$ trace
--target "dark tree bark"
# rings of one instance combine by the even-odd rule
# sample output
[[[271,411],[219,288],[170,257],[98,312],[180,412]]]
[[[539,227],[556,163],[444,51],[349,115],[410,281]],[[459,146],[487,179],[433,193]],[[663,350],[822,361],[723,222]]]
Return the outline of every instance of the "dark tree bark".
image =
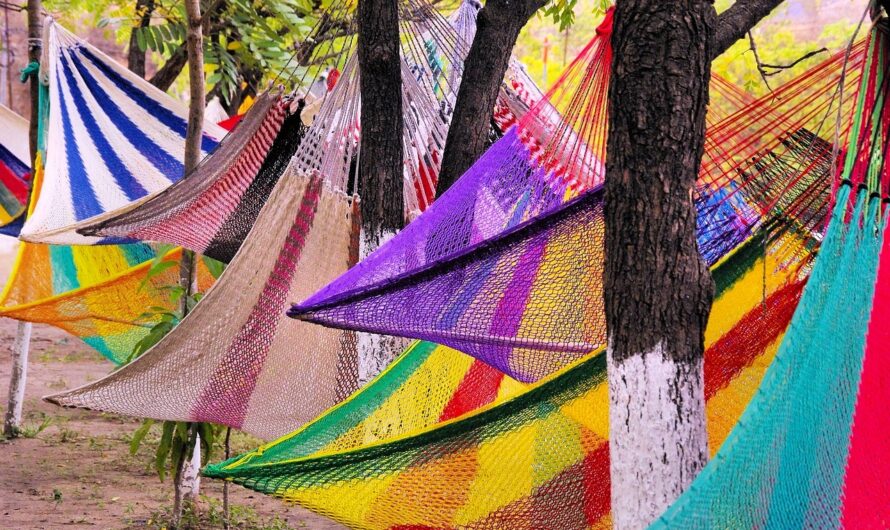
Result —
[[[720,15],[716,27],[713,46],[711,48],[711,59],[715,58],[724,52],[738,40],[744,38],[748,31],[780,4],[784,0],[738,0],[729,8]]]
[[[706,463],[708,454],[704,409],[703,376],[704,334],[714,294],[713,281],[696,244],[696,213],[691,194],[702,160],[711,61],[780,3],[776,0],[740,1],[719,18],[709,0],[618,0],[611,43],[614,49],[609,100],[609,129],[605,191],[605,296],[607,324],[610,407],[610,447],[613,521],[616,528],[646,527],[683,491]]]
[[[358,56],[360,72],[361,108],[361,138],[359,168],[362,216],[366,237],[377,238],[386,232],[393,233],[403,226],[403,127],[398,17],[398,0],[360,0],[358,8]]]
[[[174,52],[171,56],[164,64],[149,80],[151,84],[164,91],[168,90],[186,65],[188,61],[188,56],[185,43],[182,43]]]
[[[617,3],[612,40],[614,50],[609,98],[609,128],[605,188],[605,301],[608,337],[613,520],[616,529],[647,526],[687,486],[707,462],[707,439],[704,422],[703,367],[704,335],[714,291],[713,280],[697,249],[696,214],[691,193],[703,155],[710,66],[717,17],[713,5],[706,0],[621,0]]]
[[[445,146],[436,194],[440,197],[486,150],[491,116],[508,64],[511,52],[522,29],[536,11],[546,4],[548,0],[488,0],[478,14],[476,34],[465,61],[463,75]]]
[[[39,63],[41,59],[43,36],[43,27],[42,0],[28,0],[27,7],[28,39],[28,62]],[[29,86],[31,106],[29,130],[29,141],[31,160],[31,165],[33,169],[38,147],[39,117],[39,81],[36,73],[30,80]]]
[[[139,18],[138,22],[131,31],[130,39],[128,49],[128,66],[129,70],[144,78],[146,73],[146,51],[140,50],[137,39],[137,30],[149,26],[154,9],[154,0],[137,0],[135,12]]]
[[[358,0],[358,55],[360,74],[361,108],[361,141],[358,165],[361,200],[360,208],[362,221],[359,239],[360,256],[366,256],[395,234],[404,224],[402,85],[400,63],[398,0]],[[361,333],[358,337],[358,373],[360,381],[366,381],[380,371],[399,352],[401,341],[393,338]]]

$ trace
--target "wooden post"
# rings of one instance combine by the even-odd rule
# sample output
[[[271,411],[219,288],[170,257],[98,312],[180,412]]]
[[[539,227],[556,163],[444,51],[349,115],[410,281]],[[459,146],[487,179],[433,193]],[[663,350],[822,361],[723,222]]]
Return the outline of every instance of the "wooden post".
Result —
[[[30,341],[32,326],[30,322],[19,322],[13,349],[13,365],[10,378],[9,397],[7,411],[4,423],[4,434],[11,438],[17,436],[21,425],[22,407],[25,392]],[[29,0],[27,7],[28,31],[28,55],[30,61],[36,62],[40,61],[42,37],[42,9],[41,0]],[[31,167],[34,168],[37,150],[37,140],[39,116],[39,78],[35,74],[30,81],[31,110],[29,134]]]

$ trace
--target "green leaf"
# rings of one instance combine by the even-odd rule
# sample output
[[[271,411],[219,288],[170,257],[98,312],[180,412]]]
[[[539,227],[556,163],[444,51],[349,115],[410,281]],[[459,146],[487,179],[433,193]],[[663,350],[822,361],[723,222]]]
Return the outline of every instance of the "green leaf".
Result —
[[[140,51],[143,52],[147,51],[145,36],[145,30],[146,29],[142,28],[135,29],[136,33],[137,44]]]
[[[138,451],[140,445],[154,423],[154,420],[150,419],[146,419],[140,427],[134,433],[130,445],[130,454],[135,455]]]
[[[176,422],[168,421],[164,421],[161,439],[156,453],[155,464],[155,468],[161,481],[164,481],[166,466],[166,460],[171,450],[173,439],[173,435]]]

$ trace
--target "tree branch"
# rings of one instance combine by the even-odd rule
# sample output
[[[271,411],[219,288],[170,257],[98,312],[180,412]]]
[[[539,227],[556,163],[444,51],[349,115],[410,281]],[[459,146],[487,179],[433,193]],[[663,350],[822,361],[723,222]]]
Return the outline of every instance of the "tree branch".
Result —
[[[712,46],[712,59],[720,55],[737,41],[745,37],[745,34],[784,0],[737,0],[731,7],[718,16],[716,31]]]
[[[830,53],[827,48],[824,47],[817,50],[810,51],[791,63],[784,65],[777,65],[762,63],[761,67],[776,70],[783,70],[792,68],[801,62],[814,56],[823,53]],[[775,75],[779,72],[770,72],[766,75]]]
[[[174,52],[161,68],[155,73],[149,81],[153,85],[165,91],[171,86],[187,63],[187,49],[186,44],[184,41]],[[202,24],[204,34],[208,33],[209,26],[214,19],[225,6],[225,0],[215,0],[204,13]]]
[[[747,33],[750,45],[750,49],[753,53],[757,69],[769,92],[772,92],[772,89],[768,81],[768,75],[765,69],[763,64],[760,59],[754,39],[752,34],[749,30]]]

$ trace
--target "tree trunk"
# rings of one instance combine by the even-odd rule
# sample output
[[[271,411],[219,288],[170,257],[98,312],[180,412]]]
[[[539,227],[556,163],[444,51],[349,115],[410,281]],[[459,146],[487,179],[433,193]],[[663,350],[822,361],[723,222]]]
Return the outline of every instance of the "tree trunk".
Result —
[[[154,0],[136,0],[135,15],[140,18],[137,23],[131,30],[130,39],[128,49],[128,66],[129,70],[144,78],[146,73],[146,52],[139,48],[137,37],[137,30],[149,26],[154,9]]]
[[[717,20],[714,7],[708,0],[620,0],[617,4],[612,40],[614,50],[609,98],[609,128],[605,200],[605,295],[608,336],[608,371],[610,402],[610,445],[613,524],[618,529],[643,528],[656,518],[689,484],[708,461],[703,388],[704,333],[714,293],[713,280],[698,251],[696,240],[696,214],[691,193],[698,173],[703,152],[712,44]]]
[[[200,0],[184,0],[187,17],[187,33],[186,38],[189,72],[189,112],[185,142],[184,171],[186,176],[198,166],[201,158],[201,143],[203,132],[205,101],[205,91],[203,49],[203,30],[200,6]],[[175,483],[174,521],[178,524],[184,506],[194,504],[198,497],[199,491],[200,447],[197,434],[197,426],[193,424],[192,429],[195,433],[182,453],[189,456],[177,465]],[[183,250],[180,266],[180,284],[183,289],[180,310],[184,319],[188,312],[188,302],[193,292],[193,285],[195,278],[196,256],[192,251]]]
[[[27,378],[27,368],[32,327],[31,322],[19,322],[13,349],[13,367],[10,375],[9,398],[4,424],[4,432],[7,437],[14,437],[18,435],[21,425],[22,408]],[[40,62],[43,30],[42,0],[29,0],[27,7],[28,35],[28,57],[30,62]],[[30,78],[30,95],[31,101],[29,135],[30,159],[32,171],[35,166],[38,145],[39,103],[39,76],[35,74]]]
[[[360,237],[360,257],[365,257],[395,235],[404,224],[402,86],[400,60],[398,0],[358,0],[358,55],[360,74],[361,108],[361,141],[358,163],[360,182],[362,227]],[[396,339],[363,333],[358,335],[359,347],[359,376],[361,381],[365,381],[374,375],[394,357]]]
[[[181,45],[152,77],[149,81],[151,84],[164,91],[168,90],[188,62],[188,54],[185,45]]]
[[[446,141],[437,188],[437,196],[441,196],[457,179],[467,171],[486,149],[492,114],[499,90],[508,66],[511,53],[520,32],[532,15],[545,4],[545,0],[488,0],[478,14],[476,34],[464,64],[463,75]]]
[[[19,322],[13,347],[13,363],[11,373],[7,409],[4,424],[4,435],[8,438],[16,438],[21,430],[21,421],[27,374],[28,353],[31,333],[31,322]]]

